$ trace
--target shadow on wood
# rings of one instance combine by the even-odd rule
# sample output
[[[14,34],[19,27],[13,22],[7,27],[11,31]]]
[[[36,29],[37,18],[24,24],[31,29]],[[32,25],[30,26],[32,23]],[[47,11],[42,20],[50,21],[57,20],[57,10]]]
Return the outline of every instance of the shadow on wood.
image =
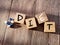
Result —
[[[59,26],[60,28],[59,24],[59,20],[58,16],[52,15],[51,14],[47,14],[49,21],[50,22],[55,22],[55,24],[56,32],[52,32],[52,34],[60,34],[60,30]],[[39,25],[37,19],[36,21],[38,26],[35,28],[29,29],[32,30],[36,31],[40,31],[44,32],[44,23],[40,24]]]

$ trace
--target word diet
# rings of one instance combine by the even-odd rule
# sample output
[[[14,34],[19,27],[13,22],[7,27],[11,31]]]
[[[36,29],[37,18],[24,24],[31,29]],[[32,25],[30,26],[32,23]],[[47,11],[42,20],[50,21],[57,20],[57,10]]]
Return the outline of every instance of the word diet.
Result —
[[[14,21],[15,22],[17,22],[21,24],[24,24],[24,20],[26,22],[26,26],[28,29],[32,28],[37,27],[36,20],[36,18],[39,24],[44,23],[44,32],[55,32],[55,22],[45,22],[48,21],[48,18],[45,12],[43,12],[40,14],[34,15],[36,16],[31,18],[25,19],[26,17],[26,15],[21,13],[16,13],[16,15]],[[13,20],[12,18],[11,20]]]

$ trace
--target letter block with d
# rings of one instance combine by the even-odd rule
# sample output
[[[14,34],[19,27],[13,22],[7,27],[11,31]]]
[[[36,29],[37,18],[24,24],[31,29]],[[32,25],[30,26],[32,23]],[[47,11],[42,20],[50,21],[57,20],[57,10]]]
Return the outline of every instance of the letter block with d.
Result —
[[[24,22],[26,15],[21,13],[16,13],[15,23],[16,22],[23,24],[24,24]]]
[[[55,22],[45,22],[44,27],[44,32],[55,32]]]
[[[30,19],[26,19],[26,25],[28,29],[31,28],[37,27],[37,25],[35,19],[36,18],[28,18]]]

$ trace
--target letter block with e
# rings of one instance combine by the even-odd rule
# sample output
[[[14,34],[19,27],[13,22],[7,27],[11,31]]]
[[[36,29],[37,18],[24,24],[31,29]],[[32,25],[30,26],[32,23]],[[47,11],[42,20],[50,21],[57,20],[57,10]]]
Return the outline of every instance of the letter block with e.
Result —
[[[26,15],[21,13],[16,13],[16,16],[14,21],[19,23],[24,24],[24,22]]]
[[[30,28],[37,27],[36,21],[35,18],[28,18],[30,19],[26,19],[26,25],[28,29]]]
[[[45,22],[44,27],[44,32],[55,32],[55,22]]]
[[[48,20],[47,16],[45,12],[43,12],[43,13],[35,15],[36,19],[37,19],[39,24],[43,23],[47,21],[48,21]]]

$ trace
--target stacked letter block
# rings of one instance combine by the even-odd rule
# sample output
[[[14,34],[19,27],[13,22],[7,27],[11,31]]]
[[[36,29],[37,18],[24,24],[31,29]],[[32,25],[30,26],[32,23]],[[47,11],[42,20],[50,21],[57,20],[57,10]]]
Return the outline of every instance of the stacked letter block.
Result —
[[[35,21],[35,18],[28,18],[30,19],[26,19],[26,24],[27,28],[32,28],[37,27],[37,25]]]
[[[47,16],[45,12],[43,12],[43,13],[35,15],[36,19],[37,19],[39,24],[43,23],[47,21],[48,21],[48,20]]]
[[[16,13],[16,16],[14,21],[19,23],[24,24],[24,22],[26,15],[21,13]]]
[[[55,22],[45,22],[44,27],[44,32],[55,32]]]

